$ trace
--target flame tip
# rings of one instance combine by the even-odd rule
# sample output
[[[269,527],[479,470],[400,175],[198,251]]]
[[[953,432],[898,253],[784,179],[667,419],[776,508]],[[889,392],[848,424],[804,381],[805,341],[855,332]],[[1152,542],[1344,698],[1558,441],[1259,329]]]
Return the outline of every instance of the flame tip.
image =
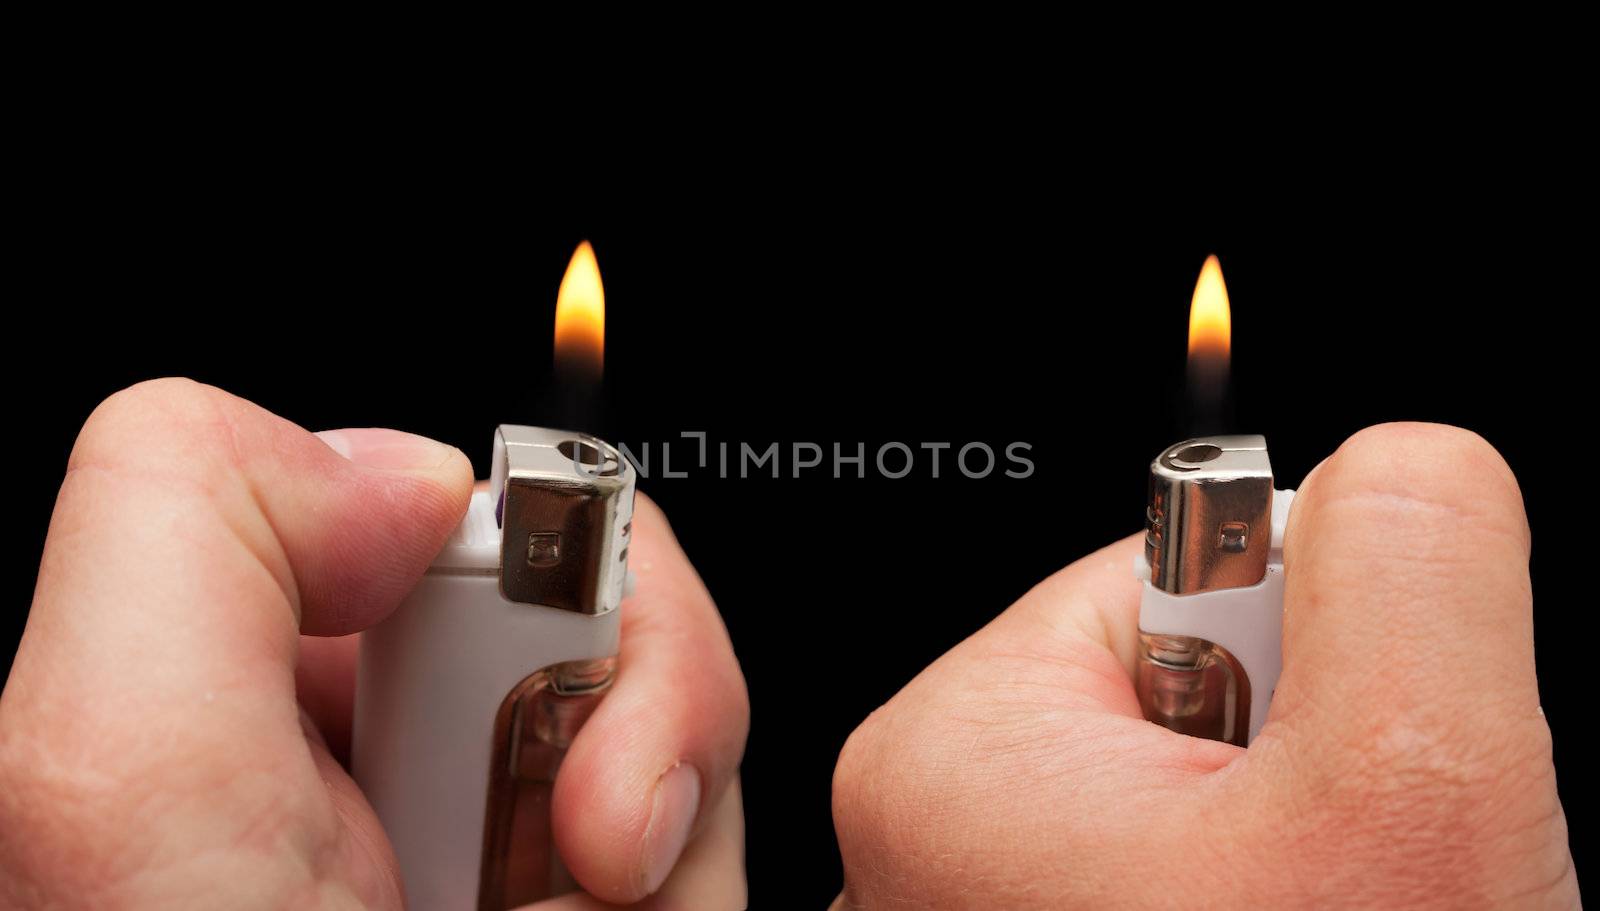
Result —
[[[558,361],[575,361],[584,363],[598,375],[603,363],[605,308],[603,284],[592,244],[585,238],[575,248],[558,290],[555,320],[555,355]]]
[[[1202,353],[1227,359],[1231,346],[1231,310],[1218,255],[1212,253],[1207,258],[1198,276],[1191,303],[1188,349],[1191,360]]]

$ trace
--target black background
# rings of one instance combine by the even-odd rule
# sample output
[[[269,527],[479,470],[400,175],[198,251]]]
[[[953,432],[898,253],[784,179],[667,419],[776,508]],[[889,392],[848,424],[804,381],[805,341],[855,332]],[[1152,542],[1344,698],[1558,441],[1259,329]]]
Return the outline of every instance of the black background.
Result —
[[[1575,356],[1587,332],[1570,313],[1592,251],[1565,227],[1574,170],[1559,148],[1536,141],[1509,157],[1473,148],[1470,135],[1373,136],[1239,148],[1228,168],[1187,157],[1179,129],[1141,157],[1082,161],[1074,149],[993,135],[955,150],[930,137],[877,147],[855,137],[791,144],[781,131],[674,158],[672,139],[640,136],[633,156],[571,168],[538,157],[557,137],[513,143],[367,141],[338,136],[197,128],[153,144],[148,124],[103,134],[115,147],[58,145],[19,249],[30,289],[14,299],[9,447],[15,547],[0,655],[21,628],[57,483],[77,428],[102,397],[136,380],[179,373],[219,385],[310,428],[385,425],[427,434],[463,447],[484,475],[494,425],[544,419],[554,292],[576,242],[594,241],[609,303],[604,434],[635,449],[695,430],[734,444],[923,442],[1031,442],[1034,477],[966,480],[947,463],[936,481],[923,463],[909,479],[805,477],[647,479],[640,487],[664,506],[724,614],[749,683],[754,719],[743,773],[752,892],[822,908],[840,887],[828,800],[832,763],[850,729],[919,670],[1056,568],[1140,526],[1147,460],[1179,435],[1187,306],[1203,257],[1220,254],[1233,304],[1236,429],[1267,434],[1280,486],[1293,485],[1353,431],[1380,420],[1417,419],[1457,423],[1484,434],[1519,473],[1532,522],[1541,684],[1579,863],[1592,823],[1575,803],[1589,671],[1562,656],[1588,606],[1555,597],[1584,559],[1573,534],[1572,435],[1589,423],[1591,384]],[[1494,668],[1461,668],[1462,686],[1494,686]]]

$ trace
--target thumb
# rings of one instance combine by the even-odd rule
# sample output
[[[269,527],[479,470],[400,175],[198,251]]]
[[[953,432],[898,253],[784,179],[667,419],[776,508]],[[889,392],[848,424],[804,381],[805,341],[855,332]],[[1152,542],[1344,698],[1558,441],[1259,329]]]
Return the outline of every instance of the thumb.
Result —
[[[320,438],[243,400],[214,388],[182,380],[159,380],[138,385],[109,398],[89,418],[74,447],[49,530],[32,609],[6,692],[7,702],[42,701],[74,719],[108,700],[95,687],[108,680],[131,702],[119,710],[191,702],[200,694],[246,691],[254,697],[281,699],[281,722],[298,733],[292,672],[299,631],[332,636],[366,627],[387,613],[419,577],[465,511],[471,488],[471,466],[458,450],[430,440],[387,430],[335,431]]]
[[[1562,815],[1555,786],[1549,729],[1540,710],[1534,666],[1528,528],[1517,483],[1503,459],[1478,435],[1443,425],[1391,424],[1360,431],[1312,473],[1295,500],[1286,536],[1284,668],[1265,729],[1246,755],[1250,766],[1268,772],[1270,807],[1287,816],[1268,828],[1273,844],[1297,846],[1300,861],[1327,874],[1318,885],[1356,904],[1383,904],[1408,887],[1449,905],[1480,903],[1571,878]]]
[[[1283,673],[1273,702],[1273,719],[1334,744],[1407,729],[1429,736],[1465,735],[1476,740],[1492,719],[1538,719],[1538,692],[1534,673],[1528,528],[1516,480],[1499,454],[1476,434],[1443,425],[1389,424],[1360,431],[1312,473],[1297,496],[1286,535],[1287,578]]]
[[[409,589],[464,514],[470,495],[471,466],[458,451],[435,442],[389,431],[341,431],[319,438],[239,398],[189,381],[161,380],[135,386],[103,402],[79,433],[53,515],[28,622],[0,706],[0,829],[30,832],[27,841],[0,839],[8,872],[22,881],[68,888],[92,868],[94,889],[119,888],[135,904],[169,907],[203,881],[216,906],[301,904],[306,894],[348,894],[367,906],[400,906],[399,886],[382,832],[351,780],[303,728],[295,697],[294,667],[300,631],[339,635],[375,622]]]

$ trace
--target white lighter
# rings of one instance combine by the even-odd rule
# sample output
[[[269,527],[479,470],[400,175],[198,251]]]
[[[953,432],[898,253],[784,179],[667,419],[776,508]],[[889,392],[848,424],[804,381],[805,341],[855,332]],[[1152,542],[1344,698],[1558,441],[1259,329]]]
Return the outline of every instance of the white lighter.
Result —
[[[1262,436],[1215,436],[1184,441],[1168,448],[1151,463],[1144,553],[1136,562],[1136,573],[1143,582],[1140,616],[1140,653],[1136,685],[1144,717],[1179,732],[1245,746],[1261,731],[1281,668],[1281,641],[1284,582],[1283,535],[1294,491],[1275,491],[1266,445]]]
[[[573,888],[552,844],[549,801],[555,773],[567,748],[613,678],[619,641],[619,605],[624,593],[636,473],[612,446],[590,435],[506,424],[497,429],[489,490],[474,495],[467,515],[416,588],[388,619],[362,634],[353,733],[352,770],[393,844],[411,911],[511,908]]]

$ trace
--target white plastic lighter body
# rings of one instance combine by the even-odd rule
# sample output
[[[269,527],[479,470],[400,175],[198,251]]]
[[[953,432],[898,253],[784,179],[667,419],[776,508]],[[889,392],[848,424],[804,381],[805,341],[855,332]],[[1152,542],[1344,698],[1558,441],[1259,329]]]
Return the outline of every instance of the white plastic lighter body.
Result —
[[[394,846],[410,911],[455,911],[477,907],[496,714],[509,693],[532,672],[563,662],[612,656],[618,652],[620,609],[593,615],[506,600],[500,589],[501,533],[489,493],[475,493],[467,515],[423,579],[391,617],[362,634],[353,733],[353,772]]]
[[[1143,583],[1139,620],[1140,632],[1159,635],[1188,636],[1207,640],[1227,650],[1238,661],[1248,679],[1252,693],[1246,741],[1253,740],[1265,723],[1272,695],[1282,668],[1281,651],[1284,583],[1283,538],[1295,491],[1274,491],[1271,516],[1271,548],[1264,578],[1256,585],[1177,595],[1156,588],[1151,582],[1151,571],[1142,552],[1135,560],[1135,574]]]

